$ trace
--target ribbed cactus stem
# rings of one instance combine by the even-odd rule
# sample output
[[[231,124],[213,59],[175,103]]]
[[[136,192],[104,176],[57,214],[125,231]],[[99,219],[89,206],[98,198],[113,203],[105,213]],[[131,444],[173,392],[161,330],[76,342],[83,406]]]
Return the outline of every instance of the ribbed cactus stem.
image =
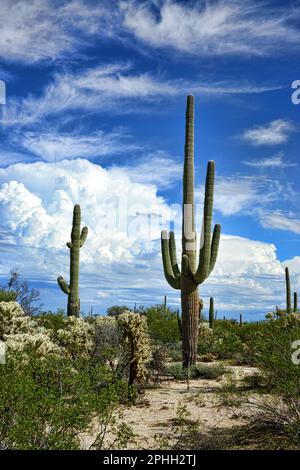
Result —
[[[182,338],[182,323],[181,318],[179,314],[179,310],[176,311],[177,317],[178,328],[179,330],[181,340]]]
[[[183,367],[188,367],[196,362],[197,354],[199,314],[199,304],[198,285],[202,284],[213,270],[217,257],[221,229],[219,224],[214,227],[213,236],[211,234],[215,166],[213,161],[208,162],[205,189],[203,223],[198,266],[196,258],[196,237],[194,216],[195,212],[194,197],[194,97],[190,95],[187,98],[185,133],[183,184],[182,254],[181,265],[181,271],[177,262],[174,232],[162,232],[161,241],[163,265],[165,277],[170,286],[181,291],[182,323],[182,343]]]
[[[61,275],[57,279],[58,283],[63,292],[68,295],[68,305],[67,312],[68,316],[79,316],[80,312],[79,285],[79,274],[80,252],[80,248],[84,245],[88,232],[88,227],[83,227],[82,231],[80,231],[81,219],[81,210],[79,205],[74,205],[71,237],[71,242],[67,242],[67,246],[70,250],[70,284],[68,285]]]
[[[287,313],[291,313],[291,294],[290,281],[289,270],[287,266],[285,269],[286,293],[286,311]]]
[[[213,329],[214,323],[214,300],[211,296],[210,300],[209,313],[209,325],[211,329]]]
[[[294,313],[297,313],[298,311],[298,303],[297,296],[297,292],[294,292],[294,297],[293,295],[294,301],[293,309]]]

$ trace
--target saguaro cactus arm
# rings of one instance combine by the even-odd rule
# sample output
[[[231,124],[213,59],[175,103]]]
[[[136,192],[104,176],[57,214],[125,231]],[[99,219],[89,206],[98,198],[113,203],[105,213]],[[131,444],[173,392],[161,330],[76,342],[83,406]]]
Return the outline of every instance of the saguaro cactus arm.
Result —
[[[210,257],[209,270],[208,274],[210,274],[214,268],[217,258],[219,246],[221,232],[221,228],[220,224],[216,224],[214,228],[214,230],[211,245],[211,252]]]
[[[170,258],[173,270],[174,275],[176,278],[180,277],[180,271],[178,265],[176,251],[176,245],[174,233],[172,230],[170,233],[169,244],[169,246]]]
[[[163,264],[164,272],[166,279],[170,286],[176,289],[180,289],[180,281],[179,277],[176,278],[173,270],[170,253],[169,239],[168,232],[166,231],[162,231],[161,238],[161,245]]]
[[[61,289],[65,294],[69,295],[70,293],[70,288],[68,284],[66,282],[62,276],[59,276],[57,279],[57,281]]]
[[[211,240],[211,229],[212,219],[213,203],[214,181],[215,166],[213,161],[209,161],[207,167],[206,181],[205,188],[204,210],[203,219],[203,245],[200,249],[199,258],[199,263],[198,268],[195,274],[196,281],[200,284],[207,278],[209,274],[211,251],[212,247]],[[217,239],[215,234],[214,250],[216,249]],[[213,254],[216,260],[217,255],[217,252]],[[217,229],[217,235],[219,230]]]
[[[88,233],[88,227],[84,226],[81,232],[80,241],[80,246],[81,248],[84,244],[86,240]]]

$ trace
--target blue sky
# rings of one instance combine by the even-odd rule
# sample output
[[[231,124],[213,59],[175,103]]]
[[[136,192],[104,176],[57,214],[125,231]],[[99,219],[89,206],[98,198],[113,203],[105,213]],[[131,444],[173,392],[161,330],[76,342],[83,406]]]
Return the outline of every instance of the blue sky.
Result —
[[[179,308],[179,294],[167,285],[161,271],[159,229],[174,225],[180,237],[181,184],[184,138],[184,119],[186,95],[191,92],[196,98],[196,133],[195,142],[197,221],[200,230],[206,161],[215,159],[217,172],[214,219],[223,226],[219,259],[212,275],[199,290],[206,304],[209,296],[213,295],[218,311],[235,317],[242,311],[247,318],[259,319],[275,305],[284,305],[284,265],[290,266],[293,290],[300,289],[299,136],[300,106],[292,103],[292,82],[299,79],[300,5],[299,1],[108,1],[0,0],[0,78],[6,82],[6,105],[0,105],[0,227],[1,245],[0,278],[4,285],[11,267],[16,267],[41,293],[45,307],[54,309],[66,305],[66,298],[56,285],[56,277],[61,274],[68,280],[68,251],[64,244],[69,240],[73,205],[80,202],[84,223],[90,227],[90,234],[81,254],[81,303],[85,312],[93,305],[95,312],[102,313],[112,304],[152,304],[161,302],[165,294],[171,306]]]

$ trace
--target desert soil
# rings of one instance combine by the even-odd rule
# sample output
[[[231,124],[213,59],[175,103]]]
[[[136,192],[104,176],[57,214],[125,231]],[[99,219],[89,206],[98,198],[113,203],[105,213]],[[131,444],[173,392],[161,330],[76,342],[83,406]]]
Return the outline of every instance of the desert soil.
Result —
[[[248,366],[226,366],[228,373],[221,378],[214,380],[203,379],[191,380],[189,391],[186,382],[174,380],[163,380],[158,387],[146,389],[134,406],[122,409],[123,419],[132,429],[135,434],[135,442],[129,445],[127,449],[156,449],[160,447],[156,436],[166,437],[170,431],[174,435],[174,419],[176,415],[176,410],[179,405],[185,405],[190,414],[189,419],[194,422],[198,420],[200,432],[208,435],[215,431],[228,430],[234,426],[244,424],[245,420],[253,410],[240,398],[246,394],[241,386],[240,391],[227,395],[224,391],[224,385],[228,384],[229,379],[237,385],[242,384],[242,378],[248,375],[252,375],[258,370]],[[93,436],[84,436],[83,448],[88,448],[92,441]],[[250,398],[255,401],[258,397],[253,394]],[[173,442],[177,437],[173,435]]]

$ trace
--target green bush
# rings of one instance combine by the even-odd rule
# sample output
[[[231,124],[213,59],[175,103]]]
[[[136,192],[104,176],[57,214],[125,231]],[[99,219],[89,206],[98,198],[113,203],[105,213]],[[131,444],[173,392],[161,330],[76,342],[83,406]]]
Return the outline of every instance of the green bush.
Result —
[[[39,325],[43,326],[49,330],[56,331],[57,331],[64,328],[66,324],[65,319],[66,321],[66,317],[65,310],[63,309],[58,309],[56,313],[50,311],[46,311],[42,312],[37,316],[36,315],[35,319]]]
[[[180,339],[180,334],[178,326],[177,314],[173,311],[168,308],[164,309],[164,306],[160,305],[159,305],[145,309],[144,315],[146,315],[149,333],[154,340],[159,342],[163,344],[178,342]]]
[[[127,311],[131,311],[130,310],[127,306],[122,305],[124,306],[112,306],[107,309],[106,314],[108,316],[113,317],[117,317],[121,314]]]
[[[91,370],[78,364],[74,367],[74,362],[67,359],[50,355],[41,359],[27,351],[26,360],[24,354],[9,354],[6,365],[1,365],[0,384],[0,449],[44,450],[79,449],[81,445],[80,435],[90,429],[96,419],[99,424],[99,435],[95,437],[96,448],[102,448],[104,444],[103,436],[114,422],[113,411],[120,400],[126,396],[124,384],[113,380],[108,371],[102,367]]]
[[[214,330],[208,334],[204,329],[200,329],[198,348],[198,354],[201,355],[212,354],[219,359],[234,359],[237,364],[251,364],[251,358],[249,355],[249,347],[252,343],[253,339],[257,332],[263,332],[266,327],[266,322],[254,323],[244,323],[242,327],[234,320],[217,320],[214,324]]]
[[[17,293],[13,292],[14,291],[9,291],[2,288],[0,288],[0,302],[2,301],[7,302],[11,301],[15,301],[17,296]]]
[[[225,366],[221,364],[213,364],[209,365],[203,364],[197,364],[190,367],[189,376],[191,379],[204,378],[202,379],[214,380],[222,376],[226,371]],[[187,370],[182,368],[182,364],[176,363],[178,364],[172,364],[166,367],[166,374],[171,376],[177,380],[187,380]]]
[[[299,449],[300,441],[300,365],[293,363],[292,357],[293,351],[292,346],[293,342],[300,339],[300,319],[299,315],[291,314],[285,314],[280,317],[271,316],[270,321],[267,322],[263,332],[257,332],[251,346],[251,351],[254,363],[259,369],[267,383],[271,388],[272,396],[257,405],[259,412],[253,419],[252,426],[257,426],[261,429],[273,430],[274,435],[280,436],[279,446],[294,445]]]

